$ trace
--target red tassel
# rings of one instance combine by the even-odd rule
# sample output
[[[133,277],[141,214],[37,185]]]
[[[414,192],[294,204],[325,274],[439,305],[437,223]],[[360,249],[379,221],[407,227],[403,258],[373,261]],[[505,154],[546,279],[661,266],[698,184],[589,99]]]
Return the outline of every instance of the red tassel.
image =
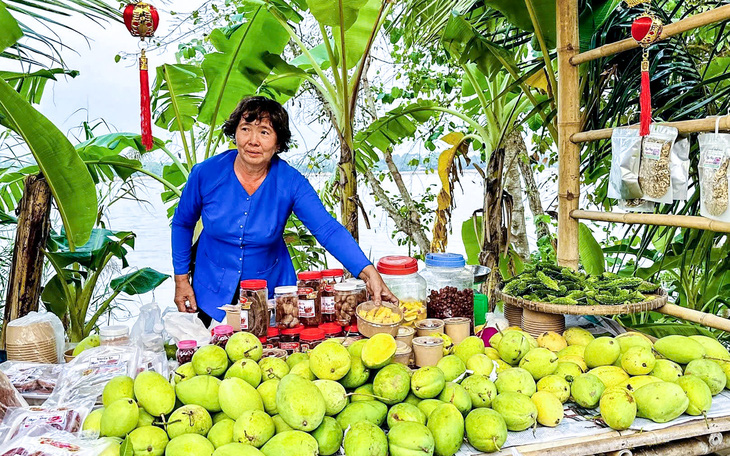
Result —
[[[147,61],[144,50],[142,50],[139,63],[140,63],[140,89],[141,111],[141,137],[143,146],[149,151],[153,148],[153,140],[151,128],[150,94],[149,89],[149,83]]]
[[[651,94],[650,85],[650,76],[648,66],[648,61],[646,62],[642,62],[641,83],[640,104],[640,136],[645,136],[649,134],[650,130],[650,126],[652,119]]]

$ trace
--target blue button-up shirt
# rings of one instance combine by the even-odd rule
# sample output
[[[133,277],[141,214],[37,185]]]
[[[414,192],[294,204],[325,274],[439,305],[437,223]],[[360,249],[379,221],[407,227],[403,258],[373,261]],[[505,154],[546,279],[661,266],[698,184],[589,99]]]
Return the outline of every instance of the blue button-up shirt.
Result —
[[[273,156],[269,172],[260,186],[252,195],[248,194],[235,175],[234,162],[238,152],[234,149],[212,157],[193,167],[172,220],[172,255],[175,274],[188,274],[190,267],[192,238],[196,222],[202,218],[203,229],[199,239],[193,285],[198,307],[215,319],[221,321],[226,314],[217,307],[230,303],[240,280],[253,279],[267,279],[270,298],[276,285],[296,285],[296,275],[283,236],[284,227],[291,213],[295,214],[325,248],[355,276],[371,263],[347,230],[328,213],[311,185],[304,176],[278,156]]]

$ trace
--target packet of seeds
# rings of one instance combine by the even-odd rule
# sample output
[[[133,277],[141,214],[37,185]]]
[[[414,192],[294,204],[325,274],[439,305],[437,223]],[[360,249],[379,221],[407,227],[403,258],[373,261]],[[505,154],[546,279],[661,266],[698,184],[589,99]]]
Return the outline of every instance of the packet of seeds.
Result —
[[[618,207],[623,210],[633,212],[654,212],[655,207],[656,203],[639,198],[635,199],[627,200],[618,200]]]
[[[632,200],[642,198],[643,193],[639,184],[639,170],[641,150],[641,139],[638,129],[622,128],[614,128],[611,139],[612,153],[611,167],[609,177],[608,197],[622,200]]]
[[[689,184],[689,172],[690,162],[689,158],[690,146],[689,138],[681,138],[674,142],[671,152],[670,166],[671,172],[671,176],[673,199],[676,201],[687,201]]]
[[[638,180],[643,193],[643,199],[660,203],[672,204],[673,200],[670,163],[671,151],[679,131],[673,127],[657,125],[651,125],[649,135],[642,138],[641,155]]]
[[[728,179],[728,167],[730,163],[730,134],[710,133],[698,134],[700,150],[699,172],[700,194],[700,214],[711,219],[730,222],[730,213],[728,201],[730,186]]]

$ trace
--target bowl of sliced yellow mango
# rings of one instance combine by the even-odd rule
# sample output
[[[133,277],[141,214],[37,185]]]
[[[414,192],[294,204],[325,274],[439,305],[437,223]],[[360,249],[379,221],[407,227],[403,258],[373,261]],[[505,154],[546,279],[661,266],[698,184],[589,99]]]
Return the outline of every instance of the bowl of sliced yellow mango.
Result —
[[[403,311],[397,306],[387,302],[382,302],[379,306],[371,301],[366,301],[357,306],[356,311],[358,332],[369,338],[378,333],[387,333],[395,337],[398,333],[398,328],[403,320]]]

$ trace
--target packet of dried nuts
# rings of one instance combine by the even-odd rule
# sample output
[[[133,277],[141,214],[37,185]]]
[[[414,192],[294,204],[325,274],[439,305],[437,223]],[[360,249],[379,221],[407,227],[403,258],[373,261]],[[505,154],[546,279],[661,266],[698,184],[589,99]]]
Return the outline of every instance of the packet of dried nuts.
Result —
[[[656,203],[642,199],[638,198],[639,199],[624,200],[622,199],[618,201],[618,207],[623,210],[633,212],[654,212],[656,205]]]
[[[671,169],[670,165],[672,148],[679,132],[673,127],[658,125],[651,125],[649,135],[642,138],[641,157],[639,169],[639,184],[642,190],[644,200],[670,204],[674,201],[672,189]]]
[[[728,177],[728,168],[730,164],[730,134],[710,133],[698,135],[700,150],[699,172],[700,194],[700,214],[711,219],[730,222],[730,214],[728,196],[730,192],[730,185]]]

